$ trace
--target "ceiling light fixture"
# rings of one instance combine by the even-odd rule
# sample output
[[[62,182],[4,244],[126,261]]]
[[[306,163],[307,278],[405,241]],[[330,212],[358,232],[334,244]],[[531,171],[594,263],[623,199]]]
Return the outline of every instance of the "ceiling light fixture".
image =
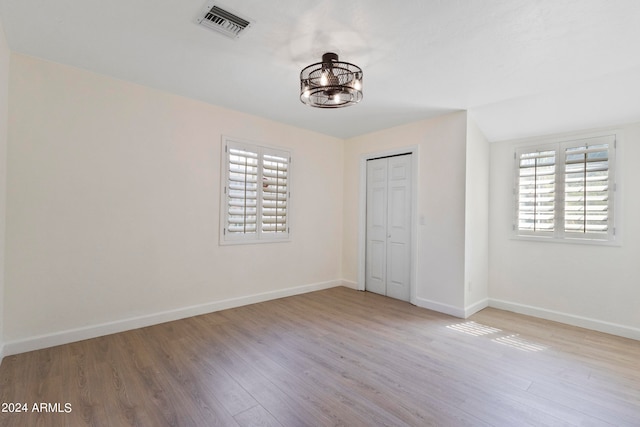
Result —
[[[320,108],[338,108],[348,106],[359,102],[363,99],[362,87],[363,73],[361,68],[353,64],[339,61],[337,54],[329,52],[322,55],[322,61],[305,67],[300,74],[300,99],[304,104]]]

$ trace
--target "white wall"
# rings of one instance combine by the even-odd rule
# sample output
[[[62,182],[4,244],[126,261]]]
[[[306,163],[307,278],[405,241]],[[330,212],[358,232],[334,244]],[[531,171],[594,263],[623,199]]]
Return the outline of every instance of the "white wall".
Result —
[[[344,162],[344,195],[343,278],[355,284],[358,280],[359,254],[358,240],[359,214],[360,161],[363,155],[414,146],[418,146],[418,166],[417,215],[424,218],[425,225],[418,225],[417,242],[416,301],[418,305],[461,316],[464,314],[465,238],[465,186],[466,124],[467,116],[465,112],[458,112],[381,131],[350,139],[345,141]]]
[[[490,205],[490,305],[612,333],[640,339],[640,223],[638,219],[640,211],[640,198],[637,193],[640,186],[640,171],[634,163],[640,156],[640,123],[618,128],[624,131],[617,152],[618,191],[616,195],[622,198],[621,222],[617,224],[618,235],[622,238],[622,246],[601,246],[512,240],[510,232],[512,221],[513,151],[515,146],[529,141],[510,141],[491,144]]]
[[[6,160],[8,128],[8,97],[10,52],[5,37],[4,31],[0,19],[0,363],[4,354],[4,339],[3,335],[4,325],[4,294],[5,272],[5,233],[6,211]]]
[[[465,211],[465,317],[470,315],[488,306],[489,248],[489,182],[490,146],[488,141],[473,120],[468,116],[467,125],[466,162]]]
[[[9,147],[8,151],[7,232],[7,261],[5,303],[5,340],[8,354],[220,308],[340,284],[342,224],[342,140],[336,139],[39,59],[13,54],[11,59]],[[220,183],[220,147],[222,134],[293,149],[292,243],[218,246]]]

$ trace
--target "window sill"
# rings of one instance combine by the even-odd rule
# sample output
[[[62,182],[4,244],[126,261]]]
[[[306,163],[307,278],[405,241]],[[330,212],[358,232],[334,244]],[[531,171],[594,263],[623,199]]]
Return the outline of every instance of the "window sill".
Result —
[[[540,236],[524,235],[512,234],[510,240],[537,242],[560,244],[573,244],[582,245],[605,246],[618,247],[622,246],[620,240],[604,240],[580,238],[560,238]]]
[[[287,243],[293,240],[289,237],[285,238],[273,239],[251,240],[244,240],[240,239],[236,240],[219,240],[219,246],[226,246],[245,245],[264,244],[268,244]]]

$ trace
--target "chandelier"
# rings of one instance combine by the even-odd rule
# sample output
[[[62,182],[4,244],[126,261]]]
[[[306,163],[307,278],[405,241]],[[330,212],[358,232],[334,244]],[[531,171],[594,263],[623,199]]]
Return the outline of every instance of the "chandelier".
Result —
[[[337,54],[329,52],[322,55],[322,61],[305,67],[300,74],[300,99],[304,104],[320,108],[338,108],[348,106],[359,102],[363,99],[362,88],[363,73],[361,68],[353,64],[339,61]]]

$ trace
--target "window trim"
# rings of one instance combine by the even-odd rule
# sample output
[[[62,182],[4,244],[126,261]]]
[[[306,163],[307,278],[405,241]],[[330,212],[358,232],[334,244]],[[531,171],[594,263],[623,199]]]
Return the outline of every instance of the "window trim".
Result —
[[[596,245],[621,246],[620,221],[620,198],[618,180],[620,166],[618,162],[621,138],[621,132],[617,130],[602,131],[604,132],[571,135],[558,138],[534,141],[530,140],[526,143],[518,144],[513,151],[513,170],[511,238],[517,240]],[[565,231],[564,227],[565,207],[565,176],[566,156],[565,149],[578,146],[583,146],[587,140],[594,140],[613,137],[612,145],[608,149],[609,162],[608,167],[609,197],[608,210],[608,231],[605,238],[595,234],[580,235]],[[556,160],[555,183],[555,194],[556,214],[554,218],[554,231],[548,233],[522,230],[518,229],[520,154],[529,153],[536,151],[555,151]]]
[[[233,245],[287,242],[291,241],[291,202],[292,150],[285,148],[266,145],[243,139],[222,135],[221,142],[221,161],[220,204],[219,245]],[[262,176],[262,164],[264,155],[274,155],[288,158],[287,169],[287,187],[286,216],[286,232],[278,233],[265,233],[261,230],[260,223],[262,208],[261,189],[256,196],[256,208],[258,217],[256,221],[256,233],[246,234],[232,234],[228,232],[228,203],[227,192],[229,187],[230,155],[230,148],[237,148],[258,153],[258,179]]]

